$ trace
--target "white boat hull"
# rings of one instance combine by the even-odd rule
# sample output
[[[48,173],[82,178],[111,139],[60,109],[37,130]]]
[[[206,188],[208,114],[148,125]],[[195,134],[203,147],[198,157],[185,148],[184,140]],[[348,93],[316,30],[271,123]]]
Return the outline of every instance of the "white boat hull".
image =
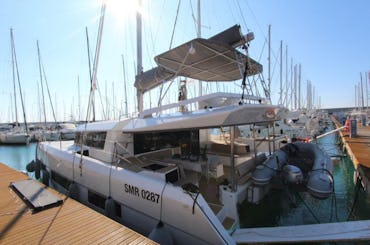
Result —
[[[67,179],[74,182],[77,186],[78,190],[78,199],[89,206],[94,206],[89,203],[89,192],[94,192],[106,199],[110,197],[120,206],[121,212],[119,220],[122,223],[129,226],[147,236],[161,220],[164,224],[176,244],[233,244],[234,242],[201,195],[199,195],[194,203],[195,196],[192,197],[180,187],[165,181],[147,176],[143,173],[138,173],[96,160],[86,156],[82,156],[71,151],[66,151],[59,148],[59,142],[41,142],[38,151],[38,157],[45,165],[51,176],[50,182],[54,184],[53,173],[57,173]],[[63,142],[64,147],[73,142]],[[98,208],[102,213],[104,209]]]
[[[29,135],[25,133],[2,133],[4,134],[0,134],[0,143],[5,144],[29,144],[30,140],[30,135]]]

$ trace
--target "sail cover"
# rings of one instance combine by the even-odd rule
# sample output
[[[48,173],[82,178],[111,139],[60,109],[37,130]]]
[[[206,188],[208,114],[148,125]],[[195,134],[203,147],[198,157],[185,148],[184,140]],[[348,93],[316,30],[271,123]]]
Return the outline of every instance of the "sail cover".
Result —
[[[197,38],[159,55],[154,58],[158,66],[148,71],[144,72],[136,77],[135,87],[143,93],[161,84],[162,82],[170,80],[178,76],[182,76],[198,80],[207,81],[234,81],[243,78],[245,63],[248,67],[247,72],[247,76],[254,75],[262,72],[262,65],[247,56],[239,51],[234,47],[237,43],[241,43],[244,38],[240,32],[240,26],[236,25],[208,39]]]

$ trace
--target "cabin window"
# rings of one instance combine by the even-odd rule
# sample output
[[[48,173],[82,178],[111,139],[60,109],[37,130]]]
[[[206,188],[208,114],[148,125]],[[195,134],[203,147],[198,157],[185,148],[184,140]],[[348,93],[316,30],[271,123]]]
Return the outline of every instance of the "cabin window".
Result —
[[[146,133],[134,134],[134,154],[138,154],[157,150],[176,147],[181,147],[181,155],[199,155],[199,130],[193,130],[191,131],[165,132],[152,132]]]
[[[103,149],[104,147],[105,142],[106,138],[106,132],[83,132],[85,133],[77,132],[75,138],[75,142],[76,144],[80,144],[83,143],[83,145],[89,146],[91,147]],[[83,141],[82,143],[82,139],[83,137]]]
[[[96,193],[89,190],[88,193],[88,202],[92,204],[97,207],[102,208],[100,209],[105,209],[105,198],[102,196]]]
[[[68,190],[69,187],[71,183],[71,181],[57,173],[53,171],[51,171],[51,179],[60,185],[65,189]]]

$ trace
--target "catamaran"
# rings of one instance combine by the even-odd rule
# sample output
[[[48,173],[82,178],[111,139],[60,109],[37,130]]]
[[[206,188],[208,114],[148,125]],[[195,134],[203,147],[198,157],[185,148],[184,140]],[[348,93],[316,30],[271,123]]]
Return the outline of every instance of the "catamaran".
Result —
[[[145,92],[167,81],[180,76],[205,81],[230,81],[243,80],[243,90],[240,94],[218,92],[188,99],[183,96],[177,102],[142,111],[137,117],[114,121],[94,122],[81,125],[76,129],[75,141],[49,142],[38,143],[34,168],[44,183],[68,194],[72,197],[145,235],[163,244],[236,244],[232,234],[240,226],[237,205],[248,197],[248,189],[252,184],[251,171],[256,164],[265,160],[265,156],[249,146],[238,141],[238,125],[269,124],[281,119],[285,109],[271,104],[268,100],[249,93],[245,82],[247,78],[262,72],[262,65],[241,51],[247,51],[251,35],[241,35],[240,26],[236,25],[208,39],[198,38],[192,40],[155,57],[158,67],[138,75],[135,83],[138,93],[139,102]],[[229,136],[220,140],[212,133],[215,129],[228,130]]]

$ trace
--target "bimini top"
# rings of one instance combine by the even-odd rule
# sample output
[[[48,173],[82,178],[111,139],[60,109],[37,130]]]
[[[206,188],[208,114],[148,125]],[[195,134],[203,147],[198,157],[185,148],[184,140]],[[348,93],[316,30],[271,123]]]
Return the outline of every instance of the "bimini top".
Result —
[[[159,55],[154,58],[158,66],[137,76],[136,77],[135,87],[143,92],[152,89],[160,84],[164,81],[170,80],[178,76],[182,76],[203,81],[234,81],[243,78],[244,68],[246,64],[248,65],[247,76],[255,75],[262,72],[262,65],[247,56],[236,49],[237,47],[246,42],[245,37],[241,34],[239,25],[236,25],[208,39],[197,38]]]

